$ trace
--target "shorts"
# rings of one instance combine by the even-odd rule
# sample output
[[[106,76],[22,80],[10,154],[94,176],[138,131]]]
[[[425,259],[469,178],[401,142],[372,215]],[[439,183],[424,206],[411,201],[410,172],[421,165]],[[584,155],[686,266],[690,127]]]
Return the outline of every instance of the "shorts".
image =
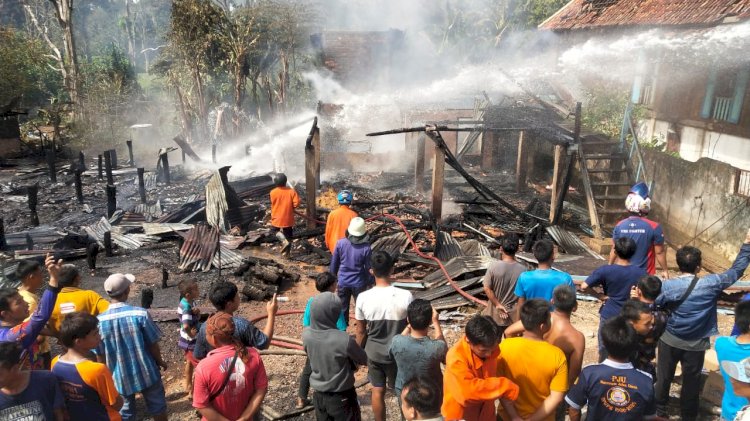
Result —
[[[387,363],[380,363],[368,359],[368,377],[372,387],[384,388],[386,386],[391,389],[395,389],[395,384],[397,369],[395,362]]]
[[[195,358],[193,354],[193,350],[184,350],[185,361],[191,363],[195,368],[198,364],[199,362],[200,361]]]

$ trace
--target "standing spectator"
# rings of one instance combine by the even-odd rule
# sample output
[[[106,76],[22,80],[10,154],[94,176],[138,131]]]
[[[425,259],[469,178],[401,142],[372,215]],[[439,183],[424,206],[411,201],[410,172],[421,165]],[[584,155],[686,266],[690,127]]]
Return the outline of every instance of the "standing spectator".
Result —
[[[342,190],[337,194],[337,199],[340,207],[330,212],[328,216],[325,228],[325,243],[330,252],[333,253],[337,243],[341,239],[346,238],[347,234],[347,230],[352,219],[358,217],[358,213],[349,208],[353,200],[353,195],[351,191],[347,190]]]
[[[700,378],[706,350],[710,348],[710,337],[718,334],[716,309],[718,298],[722,291],[732,285],[742,276],[750,261],[750,230],[748,230],[745,240],[731,268],[725,272],[718,274],[710,274],[700,278],[696,275],[701,271],[701,251],[694,247],[687,246],[677,250],[676,259],[681,275],[662,284],[662,292],[655,305],[671,309],[671,315],[667,323],[667,327],[658,344],[656,395],[657,408],[660,416],[666,416],[670,389],[677,363],[680,362],[682,369],[682,383],[680,404],[682,419],[688,421],[695,420],[699,410]]]
[[[104,283],[104,289],[111,299],[111,303],[107,311],[99,315],[101,342],[95,351],[99,362],[105,363],[112,372],[117,389],[124,399],[124,404],[120,410],[123,421],[136,420],[135,394],[139,393],[143,395],[148,413],[157,421],[167,421],[165,392],[159,369],[167,370],[167,363],[162,359],[159,343],[161,333],[144,308],[127,305],[131,284],[136,278],[131,274],[116,273],[109,276]]]
[[[122,407],[124,402],[117,390],[114,383],[112,374],[105,364],[91,361],[91,351],[99,346],[101,339],[98,328],[99,321],[96,317],[84,312],[75,312],[67,315],[63,321],[60,331],[60,340],[67,349],[66,353],[54,359],[52,365],[52,371],[58,379],[65,397],[68,414],[71,420],[112,421],[120,421],[121,417],[118,411]]]
[[[465,335],[447,353],[444,377],[443,400],[441,411],[446,420],[496,421],[495,403],[499,398],[505,407],[519,396],[519,387],[510,380],[497,374],[497,366],[500,353],[498,346],[501,336],[496,325],[492,319],[486,316],[475,316],[466,324]]]
[[[331,260],[330,272],[338,277],[338,295],[342,302],[342,309],[348,326],[350,301],[354,297],[356,309],[356,301],[359,295],[372,285],[372,276],[370,272],[370,262],[372,254],[368,236],[366,232],[365,222],[361,217],[356,217],[351,220],[348,230],[348,237],[337,241]]]
[[[552,265],[554,261],[554,246],[552,242],[548,240],[541,240],[536,242],[532,248],[533,253],[538,262],[538,268],[532,271],[524,272],[519,276],[514,292],[518,299],[517,306],[518,318],[520,318],[520,309],[526,301],[533,299],[540,298],[549,302],[552,298],[554,289],[559,285],[564,284],[574,287],[572,277],[566,273],[561,271],[553,270]]]
[[[297,406],[298,409],[304,408],[308,403],[307,399],[310,387],[310,378],[312,371],[309,358],[306,358],[305,365],[299,379],[299,384]],[[335,276],[329,272],[323,272],[318,275],[315,280],[316,289],[321,293],[328,292],[335,293],[337,286],[337,281]],[[302,324],[303,328],[311,326],[311,304],[314,298],[312,296],[307,302],[306,307],[304,311]],[[347,327],[343,312],[340,312],[338,319],[336,321],[336,328],[341,331],[346,331]]]
[[[178,306],[178,311],[181,326],[179,332],[178,347],[183,351],[185,360],[184,369],[184,377],[183,382],[188,399],[192,399],[193,387],[193,375],[194,367],[198,365],[198,360],[193,356],[193,352],[199,327],[200,310],[194,306],[194,301],[199,295],[199,288],[197,282],[193,279],[187,279],[181,281],[178,285],[181,297]]]
[[[662,228],[660,224],[645,217],[650,211],[651,200],[648,196],[648,188],[645,183],[638,183],[632,187],[625,201],[626,210],[630,213],[629,217],[618,222],[613,231],[613,243],[620,238],[626,237],[634,240],[636,244],[636,251],[630,260],[632,264],[646,270],[651,276],[657,272],[655,262],[658,261],[661,268],[663,278],[668,279],[669,275],[664,245],[665,241]],[[614,246],[610,252],[609,263],[614,264],[617,257]]]
[[[441,392],[442,390],[442,377],[441,364],[445,363],[447,348],[438,317],[438,313],[434,310],[428,301],[421,299],[416,299],[410,303],[407,309],[407,326],[401,334],[394,337],[391,344],[390,353],[397,366],[395,389],[397,396],[401,395],[404,385],[409,379],[417,377],[435,378]],[[429,328],[431,324],[435,331],[435,339],[429,338]],[[438,398],[442,401],[442,392]]]
[[[639,344],[637,353],[632,361],[635,368],[650,374],[655,382],[657,378],[655,363],[657,346],[661,336],[665,331],[668,319],[668,315],[666,311],[656,306],[655,301],[661,293],[662,281],[658,276],[651,275],[640,279],[631,296],[636,300],[644,303],[648,305],[651,311],[653,318],[653,325],[651,329],[645,336]]]
[[[298,195],[294,189],[287,186],[287,178],[285,174],[280,173],[275,176],[275,183],[276,187],[270,192],[271,210],[271,234],[275,235],[282,245],[281,251],[282,255],[288,255],[291,250],[291,240],[293,236],[294,218],[294,209],[298,207],[300,203]]]
[[[401,410],[404,417],[407,421],[419,420],[426,421],[442,421],[443,419],[440,412],[442,391],[434,382],[425,378],[421,378],[417,377],[410,380],[404,385],[403,390],[400,394]]]
[[[723,372],[728,376],[734,395],[750,400],[750,357],[738,362],[724,361],[721,365]],[[733,421],[750,421],[750,407],[746,399],[745,404],[738,412]]]
[[[268,348],[274,332],[275,318],[278,308],[275,294],[266,306],[267,314],[266,324],[262,332],[247,320],[237,316],[233,316],[234,330],[234,337],[239,340],[241,344],[261,350]],[[209,299],[214,307],[219,311],[232,315],[238,310],[240,303],[240,297],[236,286],[233,282],[223,281],[215,284],[209,291]],[[197,335],[193,355],[198,360],[203,359],[213,348],[206,338],[206,325],[202,324]]]
[[[233,318],[230,314],[219,312],[209,318],[206,323],[207,340],[214,348],[197,366],[195,372],[195,385],[193,405],[200,412],[203,421],[214,420],[253,420],[259,410],[268,388],[268,381],[265,368],[258,352],[254,348],[244,346],[235,339]]]
[[[482,313],[489,316],[501,327],[505,327],[516,321],[515,317],[517,313],[516,306],[518,298],[514,293],[518,278],[527,269],[524,265],[516,261],[515,257],[519,244],[519,240],[516,234],[509,233],[501,238],[501,259],[490,264],[483,279],[483,285],[484,291],[488,298],[488,304]]]
[[[29,306],[18,291],[11,288],[0,288],[0,342],[19,342],[24,351],[22,367],[26,369],[44,369],[44,363],[39,351],[37,339],[47,323],[51,314],[60,290],[58,286],[59,273],[62,266],[62,260],[55,261],[52,256],[48,253],[45,262],[50,278],[48,287],[43,294],[39,306],[30,316]]]
[[[600,308],[599,335],[601,335],[601,327],[606,320],[617,315],[625,302],[629,299],[632,288],[636,286],[639,279],[647,275],[646,271],[638,266],[629,263],[636,250],[636,242],[629,237],[621,237],[614,241],[614,248],[616,256],[614,264],[602,266],[594,270],[584,283],[580,285],[581,290],[588,290],[594,292],[589,289],[596,286],[601,286],[604,291],[603,296],[595,293],[603,303]],[[599,343],[599,363],[606,359],[606,351],[601,343]]]
[[[636,332],[624,318],[617,316],[606,321],[602,330],[602,337],[608,356],[602,363],[585,367],[578,379],[566,396],[566,401],[570,407],[568,411],[571,421],[580,421],[582,407],[588,405],[587,419],[599,421],[643,420],[655,418],[655,409],[652,380],[648,374],[634,368],[628,360],[630,356],[636,349],[638,340]]]
[[[42,370],[27,371],[22,368],[23,363],[22,358],[23,349],[19,343],[13,342],[0,342],[0,420],[16,421],[21,420],[37,420],[60,421],[65,420],[65,402],[56,377],[48,371]]]
[[[356,366],[367,364],[367,354],[346,332],[339,329],[338,323],[341,313],[341,300],[329,290],[314,297],[310,304],[310,325],[303,330],[302,336],[304,347],[308,355],[311,372],[309,381],[314,390],[313,401],[317,421],[360,421],[361,414],[354,382],[354,371]]]
[[[97,293],[91,290],[86,290],[79,288],[81,281],[81,276],[78,268],[71,264],[64,264],[60,271],[59,285],[62,288],[58,296],[54,309],[50,318],[49,325],[55,336],[59,331],[62,320],[66,315],[75,312],[85,312],[95,316],[99,315],[108,309],[109,303]]]
[[[544,334],[550,330],[551,322],[548,300],[534,299],[523,304],[521,308],[521,321],[525,330],[522,337],[508,338],[500,344],[500,358],[498,364],[498,373],[508,378],[519,386],[520,392],[514,405],[505,406],[498,412],[503,420],[515,419],[519,417],[554,421],[557,406],[561,403],[568,388],[568,369],[565,355],[559,348],[544,341]]]
[[[655,325],[655,312],[649,304],[636,300],[629,300],[622,308],[621,314],[629,324],[633,327],[637,334],[638,339],[637,350],[631,357],[631,362],[635,368],[648,373],[653,379],[656,374],[656,368],[653,363],[653,359],[655,356],[655,348],[660,336],[667,324],[663,322],[658,329]],[[657,337],[657,329],[660,330]]]
[[[30,315],[35,312],[39,303],[39,293],[43,285],[44,280],[41,266],[39,262],[32,260],[21,260],[18,265],[15,271],[15,276],[22,283],[18,288],[18,292],[28,305]],[[50,349],[49,340],[47,336],[53,333],[45,327],[37,338],[37,343],[38,353],[42,368],[49,369],[52,360]],[[29,315],[24,321],[30,321]]]
[[[723,366],[725,362],[729,362],[736,363],[750,357],[750,302],[746,301],[742,301],[735,306],[735,325],[740,329],[740,335],[736,336],[723,336],[716,339],[715,348],[719,363]],[[741,409],[748,404],[747,398],[733,393],[731,378],[727,372],[722,368],[721,372],[724,379],[724,391],[722,399],[722,410],[721,415],[723,420],[733,420]]]
[[[372,389],[372,406],[376,421],[386,421],[385,394],[386,386],[392,389],[395,385],[396,365],[389,353],[392,339],[406,328],[407,307],[413,300],[412,294],[408,291],[391,286],[391,276],[394,263],[394,259],[387,253],[382,251],[372,253],[371,264],[371,272],[375,278],[375,284],[374,288],[361,293],[356,301],[356,310],[355,315],[357,322],[355,330],[358,345],[363,346],[368,355],[368,374]]]

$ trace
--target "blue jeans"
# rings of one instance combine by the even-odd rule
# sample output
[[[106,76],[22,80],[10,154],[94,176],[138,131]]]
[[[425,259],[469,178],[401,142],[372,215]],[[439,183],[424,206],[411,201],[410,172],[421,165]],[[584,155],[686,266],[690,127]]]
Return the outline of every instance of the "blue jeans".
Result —
[[[160,379],[158,382],[140,392],[145,400],[147,411],[150,415],[154,416],[166,413],[167,406],[164,387],[162,382]],[[135,394],[131,395],[123,396],[124,402],[123,406],[120,411],[123,421],[130,421],[136,419],[136,403]]]

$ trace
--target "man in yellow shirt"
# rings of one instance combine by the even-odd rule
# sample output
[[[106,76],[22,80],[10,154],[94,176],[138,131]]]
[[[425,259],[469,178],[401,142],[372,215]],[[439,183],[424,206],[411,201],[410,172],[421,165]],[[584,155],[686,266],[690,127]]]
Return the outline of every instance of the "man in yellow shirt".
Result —
[[[358,214],[350,208],[353,198],[352,192],[348,190],[343,190],[338,193],[337,197],[340,207],[330,212],[327,219],[325,231],[325,241],[327,246],[331,253],[333,253],[337,242],[341,239],[346,238],[347,229],[352,219],[356,218]]]
[[[25,320],[28,321],[37,308],[39,300],[39,293],[44,281],[41,265],[37,261],[31,260],[21,260],[15,271],[16,278],[21,282],[18,291],[22,298],[28,304],[30,316]],[[37,340],[38,352],[45,369],[49,369],[51,364],[51,350],[47,336],[40,335]],[[41,333],[46,334],[50,332],[43,329]]]
[[[520,311],[520,317],[525,330],[522,336],[504,340],[500,345],[500,357],[498,363],[498,374],[511,380],[519,386],[520,392],[514,405],[501,405],[498,409],[499,416],[505,421],[520,417],[524,419],[554,421],[556,408],[561,403],[568,388],[568,369],[565,354],[557,347],[544,341],[544,334],[551,329],[550,302],[542,299],[532,299],[523,304]]]
[[[64,264],[60,270],[59,285],[62,288],[59,294],[51,316],[48,323],[48,326],[56,336],[59,333],[60,327],[65,315],[75,312],[84,312],[96,316],[106,311],[110,303],[94,291],[79,288],[81,278],[79,270],[73,264]]]

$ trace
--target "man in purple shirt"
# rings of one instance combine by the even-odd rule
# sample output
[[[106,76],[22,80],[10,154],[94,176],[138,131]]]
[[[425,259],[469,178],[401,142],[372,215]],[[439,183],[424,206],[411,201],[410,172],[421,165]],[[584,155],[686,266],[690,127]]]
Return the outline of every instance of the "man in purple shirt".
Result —
[[[342,303],[342,311],[348,326],[350,302],[353,296],[355,303],[359,294],[367,289],[374,283],[374,279],[370,273],[370,267],[371,249],[364,221],[360,216],[352,219],[347,230],[347,238],[340,239],[336,244],[330,264],[330,272],[338,276],[338,286],[337,293]]]

